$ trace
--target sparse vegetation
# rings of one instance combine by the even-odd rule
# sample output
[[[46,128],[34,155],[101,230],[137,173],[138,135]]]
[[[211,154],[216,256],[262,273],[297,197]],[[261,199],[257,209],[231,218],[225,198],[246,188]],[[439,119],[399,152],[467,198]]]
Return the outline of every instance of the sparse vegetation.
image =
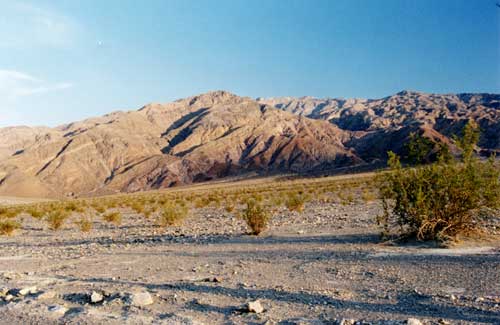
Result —
[[[159,217],[159,224],[164,227],[169,226],[177,225],[181,223],[188,216],[188,210],[187,206],[177,205],[173,203],[169,202],[162,206],[161,211]]]
[[[14,231],[21,228],[21,224],[18,222],[13,220],[7,219],[9,220],[0,220],[0,235],[5,235],[9,236],[13,234]]]
[[[103,215],[103,219],[107,222],[112,223],[116,226],[118,226],[121,224],[122,220],[122,215],[120,212],[116,211],[111,211],[113,212],[108,212]]]
[[[289,194],[285,204],[289,211],[303,212],[305,205],[306,201],[309,199],[308,195],[302,193],[293,192]]]
[[[261,204],[254,199],[249,199],[246,203],[246,207],[242,211],[240,215],[242,219],[246,221],[247,224],[251,230],[251,234],[258,235],[266,229],[269,221],[271,217],[271,212],[269,211]]]
[[[269,216],[281,206],[285,205],[289,210],[302,213],[306,203],[312,198],[316,201],[326,203],[332,202],[341,189],[349,191],[351,199],[355,190],[361,194],[360,184],[365,184],[371,178],[365,178],[361,181],[353,179],[338,180],[327,178],[297,179],[247,184],[239,184],[218,186],[214,189],[209,186],[186,191],[182,189],[171,189],[163,191],[134,194],[127,194],[87,199],[77,199],[36,203],[19,206],[0,206],[0,219],[11,219],[20,215],[46,221],[50,229],[55,230],[61,229],[69,217],[75,218],[72,225],[84,232],[92,231],[93,224],[92,220],[101,220],[120,226],[123,216],[131,214],[141,214],[147,219],[154,218],[160,226],[180,225],[187,216],[190,208],[206,208],[222,210],[239,217],[244,215],[244,219],[256,229],[255,233],[261,232],[265,227]]]
[[[60,209],[55,208],[55,209],[49,212],[46,218],[49,225],[49,229],[56,231],[60,229],[63,225],[65,221],[69,216],[69,214],[66,210],[59,208]]]
[[[79,220],[78,220],[75,222],[79,228],[81,232],[90,232],[92,229],[92,221],[87,218],[83,218]]]
[[[477,231],[479,225],[478,220],[481,215],[499,207],[500,203],[500,173],[493,156],[488,162],[483,162],[474,156],[473,148],[479,136],[476,125],[470,123],[464,128],[463,135],[457,142],[462,151],[462,160],[458,162],[448,162],[441,160],[437,163],[420,167],[403,169],[398,156],[393,153],[389,153],[389,164],[391,171],[380,175],[380,189],[384,210],[384,215],[378,217],[378,222],[384,227],[384,235],[399,235],[405,237],[414,237],[420,240],[436,240],[442,242],[453,239],[460,235],[467,235]]]

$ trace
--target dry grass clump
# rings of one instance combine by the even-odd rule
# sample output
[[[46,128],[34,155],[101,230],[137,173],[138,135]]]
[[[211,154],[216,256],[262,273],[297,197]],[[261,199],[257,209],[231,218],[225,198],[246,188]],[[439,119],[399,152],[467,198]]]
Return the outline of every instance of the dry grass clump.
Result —
[[[81,219],[76,221],[75,224],[79,227],[80,231],[85,232],[90,232],[92,229],[93,225],[91,220],[87,218],[83,218]]]
[[[492,209],[500,208],[500,171],[493,158],[486,162],[481,162],[474,156],[473,147],[477,140],[479,135],[475,126],[469,123],[464,130],[464,136],[458,143],[463,152],[463,157],[461,162],[452,161],[448,163],[442,160],[434,164],[408,169],[403,169],[396,154],[390,153],[389,164],[392,170],[379,176],[381,196],[383,201],[384,213],[377,221],[384,227],[384,235],[397,235],[405,237],[414,237],[420,240],[435,240],[443,242],[455,239],[458,235],[468,235],[477,232],[480,222],[480,217],[485,214],[493,213]]]
[[[286,198],[285,204],[288,210],[293,211],[299,212],[299,213],[303,212],[303,211],[305,207],[305,203],[309,200],[309,196],[306,194],[298,192],[293,192],[289,194],[287,200]]]
[[[338,196],[342,205],[349,205],[353,203],[354,203],[354,197],[353,193],[349,190],[345,191],[342,191],[338,192]]]
[[[91,205],[93,206],[92,207],[97,213],[102,214],[106,211],[106,207],[103,205],[99,203],[95,203]]]
[[[176,204],[172,202],[166,202],[162,207],[158,219],[159,225],[163,227],[169,226],[180,225],[187,216],[189,211],[186,205]]]
[[[196,208],[202,208],[207,207],[210,203],[210,202],[209,198],[198,197],[194,202],[195,209]]]
[[[225,204],[224,209],[226,212],[231,213],[235,210],[235,205],[234,201],[227,201]]]
[[[266,229],[269,221],[271,217],[271,213],[265,206],[253,199],[249,199],[246,203],[246,207],[241,211],[240,216],[246,222],[248,226],[251,230],[251,235],[258,235]]]
[[[30,206],[25,209],[25,212],[30,215],[34,218],[36,219],[40,219],[44,216],[45,212],[44,210],[37,206]]]
[[[13,234],[15,230],[19,229],[21,228],[21,224],[18,222],[13,220],[7,219],[9,220],[0,220],[0,235],[5,235],[9,236]]]
[[[375,190],[370,188],[366,188],[362,190],[361,197],[364,202],[371,202],[376,200],[377,198],[377,196]]]
[[[19,208],[15,207],[1,207],[0,205],[0,219],[3,218],[9,219],[10,218],[15,218],[19,213],[20,215],[21,211]]]
[[[115,226],[119,226],[122,222],[122,215],[120,212],[116,211],[106,212],[102,217],[103,219],[104,220],[109,223],[113,223]]]
[[[138,214],[143,214],[145,210],[145,203],[137,200],[138,201],[131,201],[133,202],[129,203],[129,207],[135,212]]]
[[[46,215],[46,220],[49,225],[49,229],[56,231],[60,229],[63,225],[65,221],[69,216],[70,214],[65,210],[61,208],[53,208],[55,209],[51,211]]]

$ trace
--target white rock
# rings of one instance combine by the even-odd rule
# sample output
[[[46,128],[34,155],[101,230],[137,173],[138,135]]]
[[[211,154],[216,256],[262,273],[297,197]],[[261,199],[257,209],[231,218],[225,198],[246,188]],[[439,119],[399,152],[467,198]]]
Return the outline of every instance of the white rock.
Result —
[[[153,304],[153,299],[151,295],[147,292],[138,292],[130,295],[130,301],[131,305],[136,306],[144,306]]]
[[[32,294],[36,294],[38,291],[36,286],[32,286],[30,287],[26,287],[19,290],[19,295],[26,296],[24,295]]]
[[[423,325],[423,323],[418,319],[414,318],[411,318],[407,319],[407,324],[410,325]]]
[[[248,312],[257,313],[261,313],[265,310],[264,309],[259,300],[255,300],[257,301],[248,302],[246,305],[246,309]]]
[[[103,295],[93,290],[90,296],[91,302],[95,304],[96,303],[102,302],[104,298]]]
[[[7,294],[4,298],[5,301],[8,302],[12,300],[13,298],[14,300],[14,296],[10,294]]]
[[[55,291],[46,291],[37,296],[38,301],[39,300],[49,300],[55,298],[56,294],[57,295]]]

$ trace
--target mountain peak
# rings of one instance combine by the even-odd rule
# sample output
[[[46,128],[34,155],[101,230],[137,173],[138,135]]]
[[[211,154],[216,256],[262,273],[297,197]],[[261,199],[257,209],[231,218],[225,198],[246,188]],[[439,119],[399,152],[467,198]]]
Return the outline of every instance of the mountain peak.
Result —
[[[396,95],[401,96],[406,96],[419,95],[423,94],[421,92],[410,90],[403,90],[397,93],[396,94]]]

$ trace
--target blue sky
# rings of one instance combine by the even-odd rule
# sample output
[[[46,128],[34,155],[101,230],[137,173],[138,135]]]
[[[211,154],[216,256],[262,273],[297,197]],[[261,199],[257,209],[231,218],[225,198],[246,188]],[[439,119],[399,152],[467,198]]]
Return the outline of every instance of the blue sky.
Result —
[[[220,88],[241,95],[254,97],[295,96],[380,98],[405,89],[439,93],[462,92],[487,92],[500,93],[500,10],[493,0],[377,0],[237,0],[85,1],[22,1],[0,0],[0,126],[25,124],[51,126],[117,110],[136,109],[150,102],[164,102]]]

